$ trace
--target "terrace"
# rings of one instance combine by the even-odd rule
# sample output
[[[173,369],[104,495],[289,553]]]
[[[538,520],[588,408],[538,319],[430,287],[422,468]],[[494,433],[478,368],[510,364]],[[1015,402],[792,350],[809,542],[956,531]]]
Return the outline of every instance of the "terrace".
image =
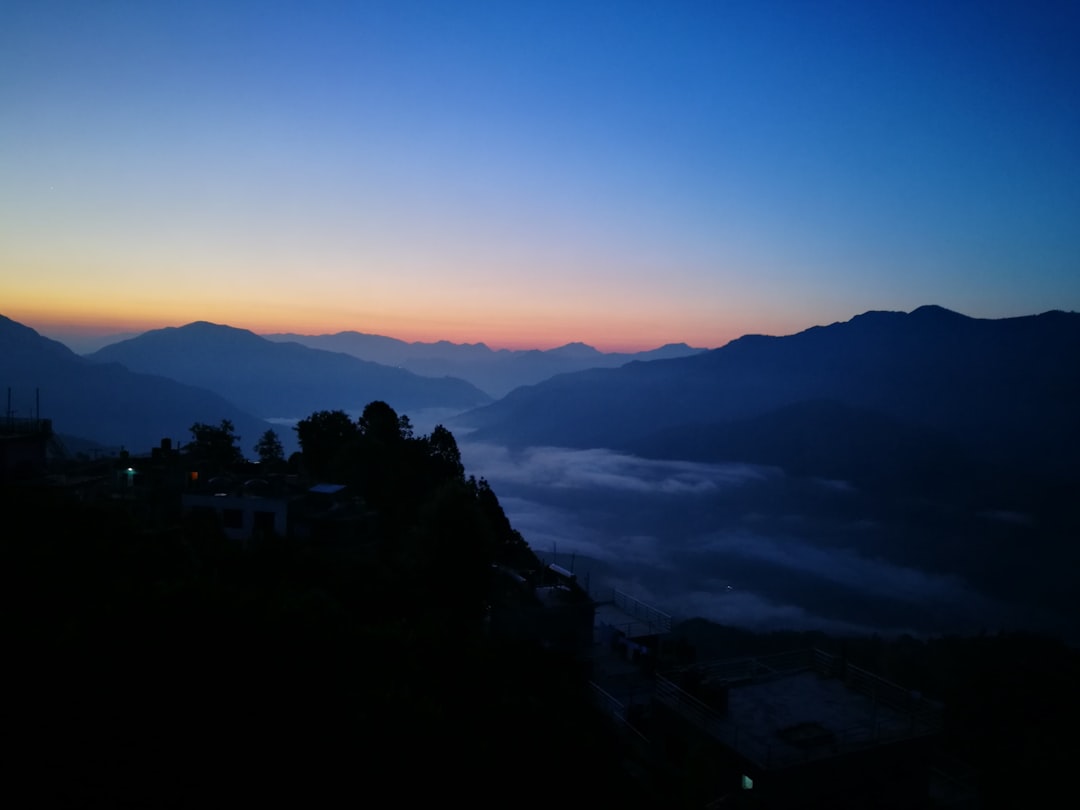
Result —
[[[740,659],[690,667],[656,678],[655,699],[760,770],[780,768],[937,733],[941,727],[941,708],[917,694],[817,649],[764,657]]]

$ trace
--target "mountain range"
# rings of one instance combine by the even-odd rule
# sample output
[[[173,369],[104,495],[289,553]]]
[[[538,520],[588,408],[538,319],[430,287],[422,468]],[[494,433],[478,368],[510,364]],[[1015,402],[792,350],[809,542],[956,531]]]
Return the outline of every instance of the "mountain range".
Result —
[[[257,417],[302,417],[321,409],[359,410],[372,399],[384,399],[400,413],[439,407],[460,415],[443,420],[494,466],[478,469],[503,490],[531,532],[610,561],[620,576],[639,580],[677,600],[682,593],[727,595],[715,583],[734,580],[747,597],[772,600],[836,622],[858,615],[883,627],[943,628],[978,619],[991,604],[1015,614],[1014,626],[1056,626],[1079,609],[1072,575],[1080,559],[1073,542],[1080,527],[1074,504],[1080,472],[1080,315],[1058,311],[1016,318],[979,320],[931,305],[911,312],[871,312],[783,337],[749,335],[711,351],[564,373],[518,388],[494,403],[478,388],[458,378],[428,378],[340,353],[271,340],[231,327],[202,323],[151,332],[83,357],[11,320],[0,318],[0,386],[11,387],[16,416],[33,415],[35,390],[41,391],[41,412],[60,432],[139,451],[166,437],[186,441],[191,423],[233,420],[246,453],[269,424]],[[578,363],[598,360],[590,347],[570,345],[556,351],[508,355],[506,364],[571,357]],[[445,348],[453,356],[499,354],[475,346]],[[497,445],[533,449],[510,454]],[[561,460],[576,467],[561,478]]]
[[[717,349],[688,357],[566,374],[513,392],[501,400],[462,416],[461,424],[476,428],[475,438],[525,446],[605,447],[667,457],[783,464],[825,474],[842,472],[844,453],[878,459],[878,466],[927,450],[921,465],[933,471],[937,455],[967,454],[986,462],[1023,465],[1080,480],[1080,314],[1060,312],[1006,319],[975,319],[933,305],[910,312],[868,312],[845,322],[812,328],[786,337],[746,336]]]
[[[244,409],[266,418],[303,418],[318,410],[360,411],[371,400],[385,400],[402,412],[430,408],[464,409],[491,401],[489,396],[464,380],[448,377],[432,378],[340,353],[311,348],[292,342],[274,342],[243,329],[197,321],[186,326],[149,331],[139,336],[107,346],[87,356],[91,362],[117,362],[134,371],[160,374],[181,382],[213,390]]]
[[[629,582],[673,606],[728,622],[806,619],[927,633],[1017,626],[1075,637],[1079,518],[1075,506],[1080,474],[1080,314],[1060,312],[1006,319],[976,319],[933,306],[909,312],[872,312],[784,337],[746,336],[702,355],[565,374],[512,393],[448,423],[456,431],[467,428],[474,455],[492,460],[486,475],[504,491],[531,536],[550,538],[561,550],[594,555],[613,566],[612,581]]]
[[[426,342],[407,342],[383,336],[347,331],[329,335],[270,334],[265,336],[268,340],[297,342],[309,347],[344,353],[366,360],[404,368],[417,374],[431,377],[452,376],[466,379],[496,399],[504,396],[516,387],[538,383],[558,374],[594,368],[615,368],[628,362],[676,358],[706,351],[683,343],[670,344],[648,351],[634,353],[602,352],[584,343],[571,343],[548,350],[493,350],[484,344],[456,344],[448,341]]]
[[[106,347],[84,358],[5,317],[0,330],[0,382],[13,387],[24,404],[32,389],[42,389],[46,413],[64,424],[58,428],[109,444],[154,444],[163,436],[183,436],[191,422],[231,419],[249,433],[266,425],[259,417],[301,418],[319,409],[358,410],[371,400],[384,399],[402,413],[430,407],[465,412],[455,423],[475,429],[475,438],[519,446],[605,447],[655,457],[764,463],[818,476],[866,480],[941,483],[958,464],[971,471],[1020,466],[1057,479],[1080,480],[1080,314],[1060,312],[998,320],[973,318],[930,305],[911,312],[868,312],[846,321],[782,337],[749,335],[707,352],[677,344],[639,355],[605,354],[578,343],[543,352],[494,352],[484,345],[418,344],[352,332],[309,339],[390,360],[486,369],[508,385],[507,368],[533,380],[547,370],[631,360],[623,365],[565,372],[517,388],[498,401],[463,379],[424,377],[406,369],[205,322],[153,331]]]
[[[32,329],[0,315],[0,385],[7,387],[14,417],[38,417],[52,419],[54,429],[63,436],[86,440],[112,449],[123,447],[139,453],[157,445],[164,437],[183,443],[189,439],[189,427],[196,422],[217,424],[224,418],[232,421],[248,452],[260,434],[272,425],[242,410],[218,394],[154,374],[137,373],[116,363],[94,363],[75,354],[62,344],[42,336]]]

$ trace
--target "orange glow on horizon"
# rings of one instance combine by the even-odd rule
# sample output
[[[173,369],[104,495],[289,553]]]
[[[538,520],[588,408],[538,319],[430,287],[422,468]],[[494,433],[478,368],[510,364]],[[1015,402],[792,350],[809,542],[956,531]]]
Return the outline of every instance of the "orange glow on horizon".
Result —
[[[446,319],[435,324],[424,318],[411,319],[395,315],[360,323],[339,314],[335,317],[222,317],[220,312],[146,314],[137,316],[83,311],[75,312],[22,307],[1,313],[44,334],[80,335],[103,337],[181,326],[197,321],[207,321],[249,330],[261,335],[280,333],[319,335],[350,331],[385,336],[408,342],[432,343],[442,341],[464,344],[483,343],[493,350],[546,350],[577,342],[584,343],[604,352],[629,352],[647,351],[671,343],[684,343],[702,348],[715,348],[743,334],[734,329],[688,329],[686,334],[670,335],[668,327],[646,328],[623,321],[609,324],[594,323],[586,327],[573,323],[557,324],[522,322],[517,324],[476,322],[466,325]]]

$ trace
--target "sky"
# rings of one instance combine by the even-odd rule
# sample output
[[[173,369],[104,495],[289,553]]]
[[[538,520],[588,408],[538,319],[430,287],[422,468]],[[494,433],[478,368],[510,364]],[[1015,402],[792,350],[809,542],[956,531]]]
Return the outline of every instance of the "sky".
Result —
[[[7,0],[0,7],[0,313],[55,337],[131,332],[207,319],[260,332],[330,333],[349,329],[411,340],[482,341],[493,347],[546,348],[580,340],[606,350],[644,349],[675,341],[713,348],[745,333],[788,334],[873,309],[906,310],[933,303],[981,318],[1080,309],[1080,8],[1077,2],[620,2],[434,2]]]

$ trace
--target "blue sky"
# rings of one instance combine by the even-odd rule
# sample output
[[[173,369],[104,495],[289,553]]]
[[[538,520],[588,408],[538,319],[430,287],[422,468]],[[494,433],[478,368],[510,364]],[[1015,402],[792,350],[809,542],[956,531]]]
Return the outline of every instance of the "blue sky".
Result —
[[[1080,307],[1080,7],[1075,3],[799,3],[19,2],[4,4],[0,42],[0,311],[45,332],[121,331],[208,319],[263,331],[330,332],[351,328],[409,339],[483,340],[494,346],[550,346],[578,339],[606,348],[644,348],[675,340],[713,347],[746,332],[787,333],[873,309],[910,309],[929,302],[987,318]]]

